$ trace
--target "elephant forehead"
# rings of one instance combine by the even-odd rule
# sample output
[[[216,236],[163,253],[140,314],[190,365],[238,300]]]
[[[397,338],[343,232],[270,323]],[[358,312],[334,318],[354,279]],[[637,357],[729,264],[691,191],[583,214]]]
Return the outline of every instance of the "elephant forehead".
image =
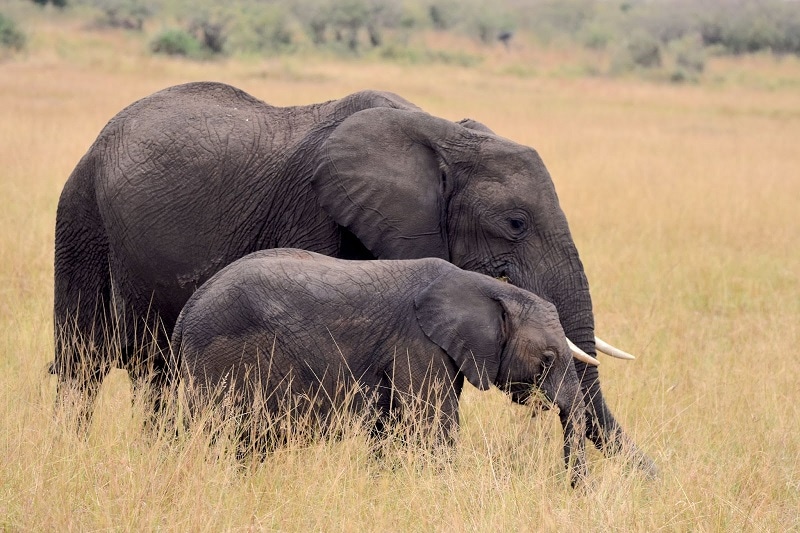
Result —
[[[488,167],[494,167],[498,166],[509,169],[511,171],[531,171],[531,169],[544,169],[544,163],[536,150],[528,146],[522,145],[506,139],[500,138],[492,138],[481,144],[480,153],[480,163]]]
[[[520,326],[532,327],[539,330],[551,332],[554,339],[563,337],[563,332],[556,307],[551,303],[533,293],[521,288],[502,282],[500,290],[503,295],[503,300],[511,312],[512,318],[518,320]],[[560,341],[554,344],[559,345]]]
[[[505,211],[517,209],[534,210],[537,206],[547,202],[551,196],[546,188],[537,187],[526,178],[519,176],[510,177],[506,176],[502,181],[490,179],[474,181],[469,189],[465,191],[464,198],[467,202],[472,203],[479,209],[488,209],[492,211]]]
[[[544,163],[536,151],[531,148],[506,141],[504,142],[489,142],[482,146],[472,168],[472,176],[482,182],[496,182],[506,187],[518,187],[523,189],[527,187],[539,189],[544,185],[552,185],[551,177]]]
[[[540,196],[542,188],[537,186],[530,178],[518,173],[505,173],[501,175],[488,175],[471,183],[473,190],[482,196],[493,195],[487,197],[503,197],[512,196],[508,193],[514,192],[522,195],[516,197],[523,201],[529,201]]]

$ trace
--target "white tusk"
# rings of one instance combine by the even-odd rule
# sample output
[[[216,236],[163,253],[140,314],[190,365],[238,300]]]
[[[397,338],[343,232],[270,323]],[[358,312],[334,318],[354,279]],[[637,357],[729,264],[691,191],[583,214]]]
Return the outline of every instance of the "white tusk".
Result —
[[[597,350],[606,354],[610,356],[622,359],[629,360],[633,360],[636,358],[634,356],[609,344],[597,337],[595,337],[595,344]]]
[[[599,361],[586,353],[577,346],[571,341],[567,337],[566,339],[569,347],[574,357],[578,360],[590,365],[597,366],[599,365]]]

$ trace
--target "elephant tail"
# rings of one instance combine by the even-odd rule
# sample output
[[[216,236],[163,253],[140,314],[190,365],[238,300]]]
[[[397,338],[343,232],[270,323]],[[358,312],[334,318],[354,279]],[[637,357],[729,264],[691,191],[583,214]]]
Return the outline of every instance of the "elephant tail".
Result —
[[[108,240],[97,203],[95,185],[99,168],[91,148],[69,177],[61,193],[56,214],[54,276],[54,316],[55,356],[49,372],[59,375],[60,379],[76,380],[81,384],[87,379],[100,379],[110,364],[111,343],[108,337],[111,315],[109,311],[111,289]]]

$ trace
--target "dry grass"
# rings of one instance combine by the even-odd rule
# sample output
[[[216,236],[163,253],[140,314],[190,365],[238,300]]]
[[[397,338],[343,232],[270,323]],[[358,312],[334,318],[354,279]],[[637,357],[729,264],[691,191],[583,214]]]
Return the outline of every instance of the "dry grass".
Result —
[[[14,530],[169,529],[192,531],[230,529],[418,531],[577,530],[782,531],[800,528],[800,416],[796,348],[800,342],[800,111],[798,60],[715,60],[707,83],[695,86],[668,86],[630,80],[500,75],[503,65],[484,64],[477,69],[289,59],[198,64],[145,57],[137,41],[101,33],[91,34],[92,48],[68,25],[44,25],[26,56],[0,64],[0,258],[0,444],[0,527]],[[394,469],[370,462],[364,442],[357,437],[280,451],[261,464],[238,464],[198,435],[186,434],[174,441],[141,435],[141,413],[131,406],[127,377],[116,370],[103,387],[95,422],[86,441],[65,433],[51,420],[55,381],[44,372],[52,356],[52,264],[55,205],[65,178],[107,120],[126,104],[164,86],[193,79],[225,80],[275,104],[314,103],[368,87],[393,90],[433,113],[451,118],[474,117],[506,136],[537,148],[550,168],[592,284],[599,334],[640,356],[633,364],[603,358],[601,370],[607,396],[620,419],[663,468],[660,482],[646,482],[619,461],[590,454],[595,489],[589,496],[569,490],[560,461],[560,428],[551,412],[534,419],[496,392],[464,394],[461,441],[454,461],[425,466],[425,458],[399,456]]]

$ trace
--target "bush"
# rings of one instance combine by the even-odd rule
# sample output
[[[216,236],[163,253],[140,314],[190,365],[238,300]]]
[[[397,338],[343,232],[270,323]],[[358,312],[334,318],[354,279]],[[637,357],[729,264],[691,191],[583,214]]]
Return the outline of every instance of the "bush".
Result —
[[[460,19],[463,9],[459,2],[452,0],[434,0],[429,6],[427,15],[433,28],[437,30],[444,31],[451,29],[457,25]]]
[[[771,20],[768,16],[755,15],[743,17],[733,21],[724,34],[724,43],[734,54],[750,53],[774,49],[781,39],[780,31],[775,20]]]
[[[284,52],[291,49],[295,41],[290,18],[288,10],[277,5],[266,4],[251,7],[236,18],[231,27],[231,49],[251,52],[274,53]]]
[[[35,3],[43,7],[49,3],[58,8],[62,9],[67,6],[67,0],[31,0]]]
[[[202,15],[194,18],[190,24],[188,33],[199,43],[201,47],[211,54],[221,54],[224,50],[228,38],[227,23],[222,21],[213,20]]]
[[[25,34],[20,30],[12,19],[0,13],[0,48],[16,51],[22,50],[25,46],[26,38]]]
[[[662,62],[660,43],[656,38],[645,32],[634,32],[631,36],[626,44],[625,49],[632,63],[637,67],[648,68],[657,68],[661,66]]]
[[[198,57],[201,53],[201,43],[192,35],[185,30],[177,29],[166,29],[160,33],[151,41],[150,46],[152,52],[158,54],[174,55],[188,57]]]
[[[478,38],[482,44],[490,45],[499,40],[500,34],[514,35],[511,29],[514,25],[507,21],[506,17],[488,11],[480,13],[470,21],[468,28],[469,33],[474,37]]]
[[[152,3],[145,0],[92,0],[91,4],[95,6],[101,13],[96,23],[100,26],[130,30],[141,31],[143,28],[145,20],[153,15],[153,10]]]
[[[728,53],[741,54],[768,50],[778,53],[791,53],[800,54],[800,5],[796,2],[784,2],[776,0],[763,0],[757,1],[740,0],[734,3],[735,8],[718,6],[705,12],[697,28],[705,45],[721,45]]]
[[[699,35],[695,34],[686,36],[669,44],[675,56],[676,67],[685,71],[691,76],[700,74],[704,71],[705,65],[705,50],[703,44],[702,39]]]
[[[613,39],[614,35],[612,30],[597,23],[592,23],[583,28],[579,36],[580,39],[584,47],[596,50],[601,50],[606,48]]]

